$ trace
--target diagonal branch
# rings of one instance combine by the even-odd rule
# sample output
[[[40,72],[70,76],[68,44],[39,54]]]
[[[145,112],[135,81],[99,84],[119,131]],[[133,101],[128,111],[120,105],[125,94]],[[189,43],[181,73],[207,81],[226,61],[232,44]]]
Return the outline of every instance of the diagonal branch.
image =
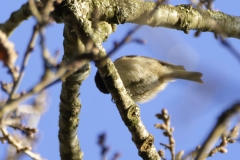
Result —
[[[196,160],[202,160],[206,158],[209,154],[209,152],[212,147],[216,142],[219,138],[224,132],[226,129],[231,118],[235,115],[240,113],[240,104],[238,103],[235,104],[221,115],[218,119],[218,121],[214,128],[206,140],[203,145],[200,149],[198,154],[196,158]]]
[[[122,119],[132,135],[132,140],[135,144],[138,150],[139,155],[144,159],[159,160],[160,158],[158,154],[154,145],[154,137],[148,132],[143,123],[140,116],[140,109],[138,105],[136,105],[127,92],[112,61],[109,59],[105,59],[104,63],[100,61],[100,62],[96,61],[96,64],[98,68],[99,72],[103,79],[116,104],[118,110]],[[106,55],[105,51],[102,49],[100,49],[100,55],[103,59]]]
[[[35,43],[35,41],[38,35],[38,27],[36,24],[33,29],[33,32],[27,48],[25,52],[24,59],[22,63],[20,73],[17,79],[14,84],[11,92],[9,96],[9,99],[13,99],[15,94],[16,94],[18,88],[20,84],[25,73],[25,70],[27,66],[31,53],[32,49],[33,50]]]
[[[23,4],[20,9],[14,12],[13,11],[9,19],[4,23],[0,24],[0,30],[1,30],[9,37],[16,27],[18,27],[23,21],[28,19],[32,15],[30,9],[29,10],[29,6],[28,2],[24,4]],[[36,2],[39,7],[41,6],[41,2]]]
[[[40,155],[33,152],[32,153],[32,149],[28,147],[26,147],[24,146],[13,137],[9,134],[5,127],[1,127],[3,128],[0,128],[0,130],[2,134],[4,137],[4,139],[8,141],[8,143],[13,145],[17,150],[18,151],[24,152],[26,154],[33,159],[38,160],[43,160],[43,159]]]

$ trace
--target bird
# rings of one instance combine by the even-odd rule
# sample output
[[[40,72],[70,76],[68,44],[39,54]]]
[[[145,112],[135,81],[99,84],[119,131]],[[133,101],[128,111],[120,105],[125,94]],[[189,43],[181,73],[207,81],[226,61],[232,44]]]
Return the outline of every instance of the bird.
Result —
[[[201,78],[203,74],[199,72],[192,72],[186,71],[184,67],[180,65],[175,65],[165,62],[153,58],[142,56],[130,55],[128,56],[124,56],[119,58],[114,61],[115,68],[116,68],[122,81],[124,86],[131,97],[134,101],[140,103],[144,103],[149,101],[156,97],[156,96],[160,91],[164,90],[168,83],[173,81],[176,79],[180,79],[187,80],[200,83],[204,83]],[[110,94],[104,83],[98,71],[97,70],[95,77],[95,83],[100,92],[106,94]]]

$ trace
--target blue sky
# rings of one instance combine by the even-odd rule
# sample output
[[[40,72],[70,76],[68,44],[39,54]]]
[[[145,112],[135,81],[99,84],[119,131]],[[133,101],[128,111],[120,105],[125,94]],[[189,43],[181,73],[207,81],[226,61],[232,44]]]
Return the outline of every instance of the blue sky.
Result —
[[[159,143],[168,143],[167,137],[163,137],[162,131],[154,129],[154,124],[160,122],[155,118],[155,114],[166,108],[171,116],[171,125],[175,128],[174,133],[174,137],[176,141],[176,152],[183,150],[187,153],[193,150],[204,141],[216,122],[219,115],[235,102],[239,100],[240,87],[239,83],[240,79],[240,62],[224,47],[214,37],[212,33],[203,33],[197,38],[194,37],[194,30],[187,34],[177,30],[162,28],[153,28],[145,26],[132,36],[147,41],[146,45],[132,44],[127,44],[111,57],[113,60],[124,55],[142,55],[151,57],[179,65],[184,65],[187,70],[202,72],[204,84],[200,84],[187,81],[179,80],[169,84],[166,89],[162,92],[152,101],[144,104],[140,104],[142,120],[149,132],[155,136],[155,145],[157,149],[164,148]],[[89,76],[83,83],[80,89],[80,97],[82,104],[78,134],[80,141],[81,147],[84,153],[84,159],[89,160],[100,159],[100,149],[97,145],[97,138],[100,133],[107,132],[107,144],[111,149],[107,157],[111,158],[115,152],[120,152],[122,155],[120,159],[125,160],[129,159],[140,160],[135,146],[131,140],[131,136],[120,117],[116,107],[111,101],[111,96],[100,93],[95,86],[94,79],[96,71],[95,65],[91,62],[91,72]],[[58,83],[48,89],[49,99],[50,104],[47,112],[43,115],[39,124],[39,135],[40,139],[36,151],[42,155],[42,157],[52,160],[60,159],[59,154],[58,132],[59,96],[62,84]],[[29,62],[25,76],[19,90],[28,90],[38,82],[43,72],[43,64],[41,60],[41,51],[37,40],[37,45]],[[29,20],[22,23],[15,31],[9,39],[15,43],[15,48],[19,55],[18,64],[21,63],[23,55],[32,32],[32,27],[37,22],[31,17]],[[51,24],[46,31],[46,39],[48,48],[52,54],[59,50],[63,55],[63,24]],[[238,16],[240,15],[240,1],[236,0],[229,2],[216,0],[214,4],[214,8],[228,14]],[[27,1],[20,0],[16,1],[10,0],[0,4],[0,22],[4,22],[10,16],[11,12],[16,10]],[[118,25],[117,31],[113,33],[104,45],[107,51],[111,50],[114,41],[118,41],[135,25],[129,24]],[[240,159],[240,155],[239,150],[240,144],[238,143],[228,145],[228,154],[223,154],[217,153],[214,157],[208,158],[213,160]],[[236,49],[240,52],[239,39],[229,38],[226,40]],[[6,73],[6,68],[0,69],[0,81],[10,81],[10,77]],[[173,5],[180,4],[186,4],[190,1],[178,0],[173,0],[168,2]],[[6,145],[1,145],[0,157],[4,155],[5,150],[1,149]],[[169,151],[166,150],[166,158],[170,159]],[[7,96],[0,92],[0,97]],[[23,159],[28,159],[27,156]]]

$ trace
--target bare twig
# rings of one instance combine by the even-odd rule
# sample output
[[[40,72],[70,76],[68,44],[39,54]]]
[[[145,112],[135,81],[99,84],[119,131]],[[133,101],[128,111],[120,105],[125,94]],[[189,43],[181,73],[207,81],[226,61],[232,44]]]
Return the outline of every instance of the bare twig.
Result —
[[[100,147],[101,151],[101,154],[102,160],[106,160],[107,158],[107,156],[106,156],[110,149],[110,147],[106,145],[106,133],[103,133],[99,135],[98,138],[98,142],[97,142]],[[117,160],[121,155],[118,151],[117,153],[115,153],[112,159],[113,160]]]
[[[20,84],[25,72],[25,69],[28,63],[28,61],[30,57],[31,54],[30,54],[33,49],[34,48],[36,39],[38,35],[38,27],[36,24],[33,29],[33,32],[31,37],[29,43],[25,52],[24,59],[22,63],[21,70],[20,68],[20,73],[17,79],[14,83],[12,90],[9,97],[9,100],[13,98],[15,93],[16,93],[17,90],[19,85]]]
[[[202,160],[206,158],[208,156],[209,150],[216,142],[219,138],[225,131],[230,120],[234,115],[239,114],[240,110],[240,104],[238,103],[237,103],[223,113],[218,119],[218,121],[214,128],[211,132],[207,139],[206,140],[203,145],[200,149],[198,154],[196,158],[196,160]]]
[[[20,123],[16,123],[16,124],[7,125],[10,127],[14,129],[17,129],[23,131],[27,136],[32,137],[33,137],[34,134],[37,133],[38,130],[36,128],[32,128],[28,127],[25,126]]]
[[[233,128],[228,135],[225,132],[222,136],[220,144],[215,147],[212,149],[211,150],[208,154],[206,153],[205,157],[210,157],[217,153],[218,152],[223,153],[227,153],[227,151],[228,151],[226,147],[229,143],[231,144],[236,142],[236,139],[234,138],[237,138],[239,134],[239,126],[237,126],[233,127]],[[201,146],[197,146],[196,149],[184,157],[183,160],[191,159],[195,159],[198,154],[200,150]]]
[[[239,126],[235,126],[230,132],[228,136],[224,134],[223,136],[222,134],[222,138],[221,143],[210,151],[209,156],[213,156],[214,154],[218,152],[223,153],[227,153],[227,151],[228,151],[226,147],[228,143],[234,143],[237,141],[233,138],[236,138],[238,136],[239,132]]]
[[[201,147],[199,144],[195,149],[195,150],[192,151],[185,155],[182,159],[183,160],[191,160],[189,159],[195,160],[195,159],[198,154]]]
[[[35,16],[35,17],[39,23],[40,21],[41,23],[42,19],[41,14],[39,12],[37,8],[37,6],[35,2],[35,0],[29,0],[29,8],[33,16]]]
[[[12,90],[13,84],[14,83],[7,83],[1,82],[1,86],[2,90],[8,94],[10,94]]]
[[[240,53],[237,51],[239,50],[237,50],[231,45],[232,44],[228,42],[224,37],[220,36],[220,40],[223,46],[227,48],[238,61],[240,62]]]
[[[29,5],[30,9],[35,16],[38,21],[38,23],[34,28],[31,39],[30,40],[27,48],[25,54],[21,69],[20,75],[16,77],[15,78],[15,82],[8,101],[9,101],[14,98],[14,96],[21,81],[24,75],[25,68],[28,62],[30,55],[31,51],[32,51],[35,44],[35,41],[38,34],[39,30],[41,31],[41,44],[43,52],[44,57],[46,57],[47,50],[44,44],[44,40],[43,29],[47,23],[49,18],[50,8],[53,7],[53,2],[52,0],[48,0],[46,3],[45,7],[43,9],[43,13],[44,15],[42,20],[41,16],[42,16],[39,12],[36,4],[35,1],[29,0]],[[50,57],[49,54],[47,54],[48,57]],[[44,61],[46,65],[46,63],[48,62]],[[40,25],[40,30],[39,28]],[[48,17],[47,15],[48,13]],[[45,60],[47,60],[46,58]],[[46,67],[45,69],[47,69]],[[16,108],[15,106],[14,108]]]
[[[173,129],[170,125],[170,115],[168,115],[168,111],[165,109],[163,109],[161,113],[157,114],[156,115],[157,118],[161,120],[163,120],[164,123],[162,124],[155,124],[155,126],[157,129],[161,129],[165,131],[164,133],[163,131],[163,135],[168,137],[169,141],[169,144],[166,144],[160,143],[161,145],[169,149],[171,153],[172,160],[175,160],[175,141],[173,137],[173,135],[174,127]]]
[[[184,151],[182,150],[178,152],[175,157],[176,160],[182,160],[182,155],[183,157]]]
[[[108,52],[107,57],[111,57],[119,48],[120,50],[120,47],[124,45],[125,44],[127,44],[125,43],[131,41],[131,35],[132,35],[142,26],[140,25],[136,25],[134,28],[129,31],[128,32],[124,37],[119,43],[115,43],[114,48],[110,51]]]
[[[164,160],[166,160],[165,155],[165,151],[163,149],[159,149],[161,150],[158,150],[158,153],[160,157]]]
[[[86,64],[89,60],[89,56],[85,56],[88,57],[88,58],[82,58],[80,61],[79,59],[70,61],[59,66],[59,68],[55,73],[50,70],[47,70],[42,77],[42,80],[25,94],[16,99],[11,100],[6,103],[5,105],[1,106],[0,111],[0,117],[1,117],[5,114],[16,109],[21,101],[39,92],[53,84],[59,81],[61,77],[64,77],[67,72],[67,71],[76,70]],[[74,66],[77,64],[74,62],[78,62],[77,65],[78,66]]]
[[[105,63],[105,60],[110,57],[114,54],[115,54],[117,50],[118,50],[122,47],[127,43],[130,42],[134,42],[140,44],[145,44],[145,41],[140,39],[134,38],[136,39],[131,39],[131,37],[139,28],[140,30],[141,25],[136,25],[136,26],[127,32],[127,33],[120,42],[116,42],[114,43],[114,47],[109,51],[107,55],[102,58],[98,59],[92,59],[95,60],[96,63],[99,63],[100,61],[101,65],[105,65],[102,63]]]
[[[38,130],[33,126],[36,126],[39,121],[40,117],[44,111],[46,106],[46,96],[45,92],[42,92],[42,93],[35,97],[35,99],[32,105],[23,105],[19,108],[17,113],[15,114],[10,114],[12,113],[7,114],[4,118],[1,118],[0,125],[0,131],[2,131],[3,138],[11,145],[8,148],[8,152],[6,160],[7,159],[16,159],[21,156],[24,152],[34,159],[42,159],[39,154],[31,153],[32,151],[31,146],[33,146],[37,136],[35,134]],[[16,130],[18,130],[21,132],[16,132],[8,133],[7,128],[5,127],[10,127]],[[21,124],[24,122],[26,125]],[[30,146],[28,147],[23,147],[25,146]],[[32,126],[33,127],[28,127],[28,126]],[[22,134],[17,134],[17,133],[21,133]]]
[[[102,160],[106,160],[106,156],[110,149],[111,148],[107,146],[106,143],[106,133],[101,133],[103,134],[100,134],[98,138],[98,143],[97,141],[98,144],[101,148],[101,154]]]
[[[3,136],[5,139],[6,140],[7,140],[9,144],[11,144],[15,147],[18,152],[23,152],[29,156],[30,157],[36,160],[42,160],[44,159],[40,157],[40,155],[35,153],[30,150],[32,149],[28,147],[24,147],[21,143],[14,139],[15,138],[11,136],[8,132],[5,127],[1,127],[3,128],[0,128],[1,133],[2,131]]]
[[[118,153],[115,153],[112,159],[113,160],[118,160],[120,158],[121,154],[122,153],[116,152]]]

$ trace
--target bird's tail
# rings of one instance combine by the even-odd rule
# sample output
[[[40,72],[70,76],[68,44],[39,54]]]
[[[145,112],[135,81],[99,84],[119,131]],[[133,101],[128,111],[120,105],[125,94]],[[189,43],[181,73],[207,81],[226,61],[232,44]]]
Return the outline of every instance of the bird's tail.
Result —
[[[196,82],[200,83],[204,83],[203,82],[201,78],[203,74],[199,72],[190,72],[182,70],[174,70],[173,73],[172,73],[168,76],[171,78],[178,79],[182,79]]]

